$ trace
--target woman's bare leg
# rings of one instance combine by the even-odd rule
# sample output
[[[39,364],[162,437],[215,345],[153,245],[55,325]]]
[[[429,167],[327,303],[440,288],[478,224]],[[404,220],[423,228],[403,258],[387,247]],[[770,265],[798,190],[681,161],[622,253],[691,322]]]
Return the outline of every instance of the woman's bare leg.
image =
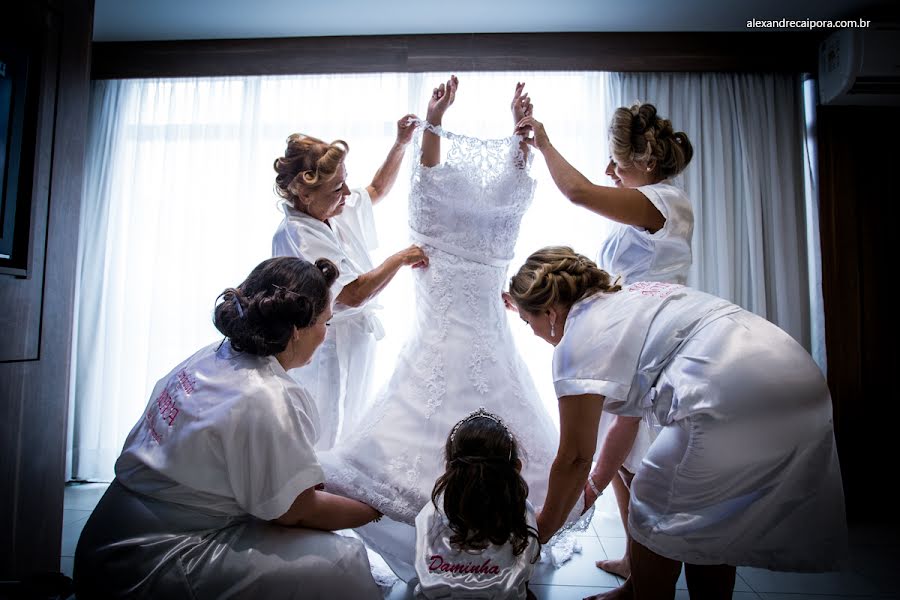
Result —
[[[618,559],[602,560],[595,562],[596,567],[608,572],[627,579],[632,574],[628,557],[631,538],[628,532],[628,523],[631,481],[635,476],[623,467],[619,469],[618,476],[613,479],[611,483],[615,494],[620,516],[622,520],[626,536],[626,547],[624,556]]]

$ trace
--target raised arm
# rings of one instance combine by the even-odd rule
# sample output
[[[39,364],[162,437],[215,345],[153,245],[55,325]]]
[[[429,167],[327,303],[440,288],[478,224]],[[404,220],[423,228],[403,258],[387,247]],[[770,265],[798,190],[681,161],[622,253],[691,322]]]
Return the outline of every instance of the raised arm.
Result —
[[[387,195],[395,182],[402,162],[406,147],[411,139],[419,120],[414,114],[407,114],[397,122],[396,140],[389,151],[384,163],[379,167],[367,189],[373,205]]]
[[[363,503],[352,499],[339,496],[314,488],[309,488],[303,492],[296,498],[287,512],[274,521],[280,525],[304,527],[329,531],[352,528],[361,526],[380,517],[380,513],[371,507]]]
[[[641,227],[653,232],[663,227],[665,219],[656,207],[638,189],[601,186],[592,183],[566,160],[551,143],[543,125],[531,115],[520,120],[517,125],[517,133],[525,135],[532,130],[533,136],[527,141],[541,151],[553,179],[560,191],[572,202],[600,215],[623,224]]]
[[[527,92],[524,92],[525,82],[518,82],[516,86],[513,99],[511,103],[511,109],[514,125],[514,132],[518,132],[518,125],[521,120],[532,115],[533,110],[533,106]],[[526,160],[529,150],[529,144],[524,139],[520,144],[520,149],[522,153],[522,164],[517,166],[523,167],[527,164]]]
[[[545,542],[562,527],[568,515],[581,496],[590,471],[596,444],[597,434],[604,400],[603,396],[591,394],[572,396],[559,397],[560,428],[560,438],[559,449],[550,470],[547,498],[537,519],[540,540]]]
[[[457,76],[453,75],[448,81],[435,88],[429,100],[426,119],[431,125],[441,126],[443,116],[449,106],[454,102],[458,84]],[[440,161],[440,136],[426,130],[423,134],[421,164],[427,167],[435,167]]]

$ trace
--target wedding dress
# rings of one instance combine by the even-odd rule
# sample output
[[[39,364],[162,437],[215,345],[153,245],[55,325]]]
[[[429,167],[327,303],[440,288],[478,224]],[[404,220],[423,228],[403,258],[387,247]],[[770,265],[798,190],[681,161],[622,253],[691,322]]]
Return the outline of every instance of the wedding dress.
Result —
[[[529,485],[529,500],[536,508],[544,504],[551,465],[557,451],[559,435],[514,344],[501,296],[522,217],[532,200],[535,182],[528,173],[529,162],[519,148],[519,137],[488,141],[454,134],[427,125],[449,145],[444,162],[431,168],[419,164],[420,133],[416,139],[416,149],[408,211],[411,240],[422,247],[431,261],[428,268],[415,270],[415,326],[397,359],[393,375],[357,426],[330,451],[319,453],[329,491],[355,498],[376,508],[388,518],[356,530],[381,555],[401,578],[410,580],[415,548],[414,519],[431,495],[436,478],[444,472],[444,447],[452,425],[481,406],[501,417],[518,440],[523,459],[522,475]],[[552,540],[550,556],[555,564],[565,561],[576,548],[574,536],[563,534]],[[580,518],[581,502],[569,519],[569,528],[586,528],[591,515]]]

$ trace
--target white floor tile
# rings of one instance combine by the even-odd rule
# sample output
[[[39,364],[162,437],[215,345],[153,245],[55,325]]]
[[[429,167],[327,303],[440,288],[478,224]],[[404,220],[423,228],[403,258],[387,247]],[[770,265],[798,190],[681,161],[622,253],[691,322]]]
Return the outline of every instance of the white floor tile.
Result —
[[[599,539],[593,538],[578,538],[582,543],[582,553],[574,555],[570,561],[558,568],[543,562],[536,565],[531,581],[535,584],[618,588],[619,580],[614,576],[597,569],[594,563],[599,558],[605,557],[605,553]]]
[[[850,596],[855,595],[873,595],[881,593],[878,587],[873,583],[859,574],[848,571],[832,573],[813,574],[777,572],[753,568],[742,568],[739,573],[746,583],[757,593],[773,593]]]
[[[743,592],[735,591],[732,596],[732,600],[760,600],[759,595],[751,591],[745,591]],[[690,600],[689,592],[685,589],[676,590],[675,600]],[[832,600],[836,600],[833,597]]]
[[[576,600],[592,596],[598,594],[609,592],[613,587],[574,586],[552,585],[530,584],[529,588],[534,593],[538,600]]]
[[[109,484],[105,483],[91,483],[87,484],[74,484],[65,486],[64,499],[64,509],[71,509],[92,511],[106,490]]]
[[[864,600],[873,600],[873,596],[849,596],[797,594],[763,593],[758,594],[760,600]]]
[[[73,575],[74,557],[70,556],[61,556],[60,561],[60,571],[65,575],[71,578]]]
[[[414,600],[414,593],[415,585],[408,585],[401,581],[392,587],[390,594],[385,597],[385,600]]]
[[[872,545],[851,547],[850,571],[858,574],[874,584],[882,594],[892,594],[900,598],[900,558],[900,546]]]
[[[625,538],[625,530],[615,500],[614,495],[611,491],[603,494],[597,502],[594,516],[592,522],[593,527],[599,537],[614,537]]]
[[[63,526],[62,535],[60,556],[74,556],[75,550],[82,530],[87,522],[87,517],[71,522],[64,522]]]

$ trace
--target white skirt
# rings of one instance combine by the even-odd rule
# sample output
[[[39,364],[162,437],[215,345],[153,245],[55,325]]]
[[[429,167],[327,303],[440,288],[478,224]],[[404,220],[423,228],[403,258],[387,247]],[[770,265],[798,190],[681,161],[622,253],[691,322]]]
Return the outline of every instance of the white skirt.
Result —
[[[763,319],[749,313],[737,313],[717,320],[693,335],[661,374],[656,387],[658,397],[670,397],[669,417],[634,476],[628,529],[634,539],[660,555],[689,563],[744,565],[776,570],[813,572],[839,569],[848,545],[841,478],[834,440],[830,394],[817,366],[792,338]]]
[[[75,556],[74,576],[78,600],[94,598],[189,598],[194,599],[257,598],[313,599],[330,600],[343,598],[380,599],[382,595],[371,576],[366,550],[360,541],[328,532],[280,526],[250,517],[211,516],[193,509],[135,494],[114,480],[89,519],[80,537]]]

